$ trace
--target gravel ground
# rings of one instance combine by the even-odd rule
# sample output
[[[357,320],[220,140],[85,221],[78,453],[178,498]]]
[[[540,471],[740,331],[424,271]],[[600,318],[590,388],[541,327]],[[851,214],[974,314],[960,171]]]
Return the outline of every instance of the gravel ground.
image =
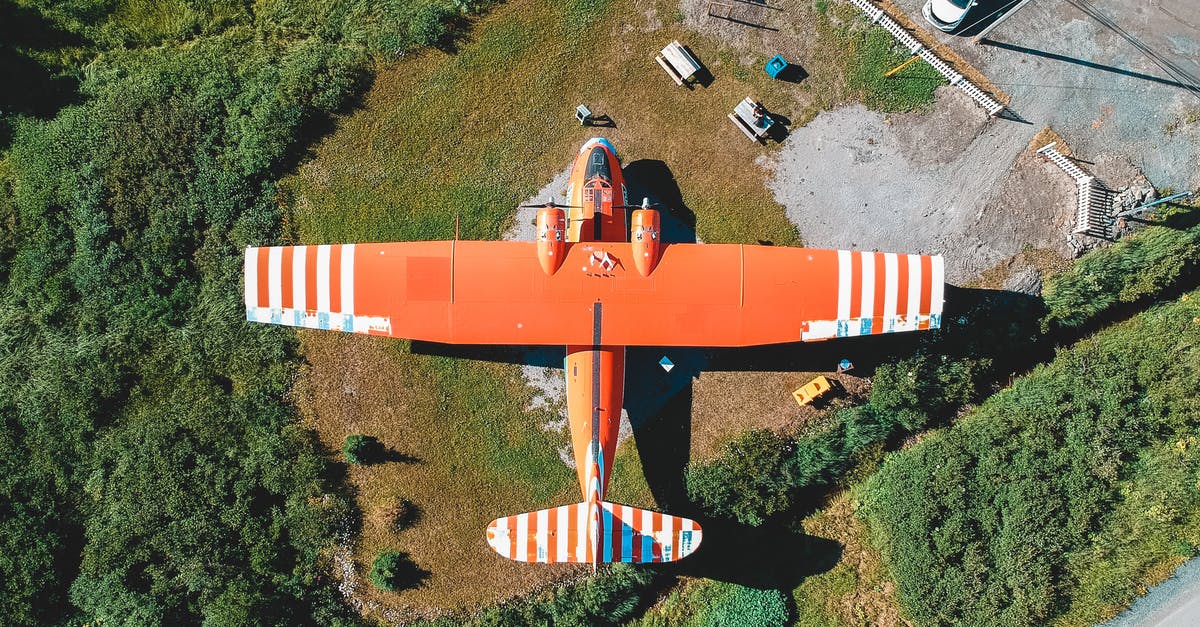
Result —
[[[1200,188],[1200,120],[1200,98],[1179,86],[1163,83],[1165,73],[1128,42],[1067,3],[1034,0],[990,35],[1002,45],[972,45],[969,39],[937,34],[1012,96],[1012,110],[1023,120],[991,119],[955,87],[940,88],[932,113],[886,116],[854,104],[821,114],[805,127],[795,129],[769,167],[774,171],[770,186],[809,245],[946,254],[948,281],[965,283],[1028,246],[1053,249],[1065,256],[1073,253],[1067,241],[1073,221],[1074,188],[1068,176],[1030,156],[1026,146],[1037,131],[1048,126],[1061,133],[1085,167],[1113,188],[1142,183],[1142,171],[1157,187]],[[1195,54],[1200,48],[1200,7],[1191,0],[1160,0],[1152,5],[1105,0],[1096,4],[1131,34],[1193,75],[1200,76]],[[921,0],[899,0],[898,4],[919,24]],[[1192,16],[1191,24],[1177,20],[1173,15]]]

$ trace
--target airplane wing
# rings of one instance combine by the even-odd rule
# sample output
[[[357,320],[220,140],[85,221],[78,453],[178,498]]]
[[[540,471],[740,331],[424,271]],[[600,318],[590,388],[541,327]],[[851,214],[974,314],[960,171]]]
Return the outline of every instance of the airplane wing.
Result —
[[[722,244],[664,244],[658,266],[645,278],[635,270],[631,243],[588,242],[567,244],[563,263],[552,276],[541,270],[535,242],[453,241],[248,248],[245,254],[245,302],[249,321],[461,344],[712,346],[746,346],[937,328],[941,323],[944,283],[943,257],[903,254]]]

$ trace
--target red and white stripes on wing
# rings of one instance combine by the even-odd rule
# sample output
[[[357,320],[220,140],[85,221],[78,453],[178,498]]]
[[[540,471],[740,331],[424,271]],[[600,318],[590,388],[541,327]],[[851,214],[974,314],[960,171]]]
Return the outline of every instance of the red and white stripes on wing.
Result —
[[[387,325],[387,320],[355,315],[355,244],[339,245],[252,247],[246,249],[244,266],[245,302],[248,320],[304,327],[360,332],[368,332]]]
[[[944,262],[942,256],[935,256],[838,250],[836,319],[810,323],[803,339],[817,339],[930,329],[940,327],[944,295]]]

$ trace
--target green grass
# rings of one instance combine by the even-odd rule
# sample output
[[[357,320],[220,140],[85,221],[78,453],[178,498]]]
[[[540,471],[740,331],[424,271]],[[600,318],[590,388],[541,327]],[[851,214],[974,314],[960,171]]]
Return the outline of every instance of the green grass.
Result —
[[[933,105],[934,89],[948,83],[935,69],[923,60],[918,60],[889,78],[884,74],[912,58],[907,50],[897,44],[891,34],[881,28],[874,27],[862,32],[845,31],[843,37],[854,52],[850,67],[849,84],[868,107],[885,112],[927,110]]]
[[[586,56],[596,42],[577,38],[579,29],[602,14],[604,3],[568,4],[513,3],[502,7],[478,29],[476,37],[452,57],[433,50],[400,65],[382,68],[366,112],[347,118],[339,132],[318,151],[319,160],[293,181],[307,205],[294,211],[301,236],[311,241],[447,239],[453,235],[455,217],[460,218],[462,238],[495,239],[507,223],[516,204],[534,192],[542,181],[569,164],[572,126],[562,92],[578,81],[576,55]],[[558,109],[563,115],[547,116]]]
[[[770,79],[761,69],[765,51],[743,54],[671,22],[677,8],[664,2],[655,7],[666,24],[653,31],[641,28],[641,11],[631,0],[555,2],[544,0],[511,0],[476,21],[453,55],[431,49],[393,61],[379,59],[374,84],[358,109],[338,121],[337,128],[314,149],[314,157],[281,183],[280,201],[289,209],[289,235],[295,242],[398,241],[450,238],[458,218],[462,238],[496,239],[510,223],[514,207],[568,167],[582,142],[597,134],[613,140],[626,165],[641,159],[662,161],[671,170],[703,241],[800,245],[801,237],[764,184],[769,174],[753,163],[779,146],[750,145],[724,115],[748,93],[797,124],[868,89],[851,85],[842,51],[860,38],[867,25],[851,13],[851,26],[839,32],[825,16],[817,27],[828,54],[828,71],[817,72],[799,86]],[[379,385],[403,386],[387,403],[404,406],[404,412],[369,409],[315,412],[323,441],[339,445],[353,423],[361,433],[392,433],[395,446],[418,447],[419,465],[354,470],[351,476],[368,522],[373,510],[402,497],[426,509],[427,519],[411,531],[398,532],[367,522],[356,554],[361,564],[383,549],[404,550],[433,575],[424,588],[372,596],[388,606],[443,607],[483,603],[571,572],[509,564],[492,555],[482,542],[483,527],[492,517],[575,501],[574,475],[557,457],[567,435],[543,431],[544,416],[524,411],[530,392],[514,366],[375,351],[362,359],[387,377]],[[717,77],[708,88],[677,89],[651,59],[664,41],[685,40]],[[609,500],[654,507],[634,441],[618,449]],[[336,384],[348,360],[343,354],[314,356],[309,385],[330,388],[325,404],[339,403]],[[616,120],[616,129],[581,128],[570,115],[580,101]],[[804,91],[821,93],[811,105],[800,105]],[[450,543],[462,549],[448,552],[433,545]],[[353,340],[338,338],[327,342],[350,346]],[[830,15],[846,7],[829,5]]]
[[[526,494],[530,503],[545,506],[551,505],[553,497],[574,487],[575,474],[562,463],[556,451],[565,441],[561,435],[541,428],[542,415],[525,412],[531,395],[516,367],[456,358],[405,356],[414,360],[420,371],[415,376],[427,376],[438,390],[460,392],[443,395],[443,403],[433,412],[441,418],[440,441],[443,447],[457,452],[452,463],[458,473],[467,473],[496,484],[511,484]]]

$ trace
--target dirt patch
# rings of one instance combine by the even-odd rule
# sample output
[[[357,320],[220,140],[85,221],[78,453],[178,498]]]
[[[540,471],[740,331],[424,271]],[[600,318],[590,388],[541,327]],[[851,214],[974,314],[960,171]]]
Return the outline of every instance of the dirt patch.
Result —
[[[693,385],[690,459],[694,461],[711,458],[720,452],[721,446],[750,429],[768,429],[782,434],[793,435],[804,430],[806,426],[822,423],[822,417],[865,396],[868,385],[864,379],[827,372],[701,372]],[[824,375],[840,387],[831,391],[815,405],[799,407],[791,393],[819,375]]]
[[[1033,136],[1015,137],[968,102],[959,91],[948,87],[940,89],[933,113],[885,116],[856,105],[830,111],[796,132],[778,156],[771,186],[808,243],[817,246],[946,255],[948,282],[959,284],[974,282],[982,273],[1028,249],[1046,249],[1063,258],[1073,258],[1075,250],[1068,241],[1073,226],[1076,188],[1069,176],[1028,149]],[[1014,156],[1007,161],[1002,156],[1011,150]]]
[[[912,147],[905,155],[912,163],[922,165],[943,165],[951,163],[983,132],[990,121],[965,93],[955,87],[943,86],[937,89],[935,95],[938,108],[935,114],[919,113],[894,114],[884,118],[884,124],[895,129],[900,145]]]

